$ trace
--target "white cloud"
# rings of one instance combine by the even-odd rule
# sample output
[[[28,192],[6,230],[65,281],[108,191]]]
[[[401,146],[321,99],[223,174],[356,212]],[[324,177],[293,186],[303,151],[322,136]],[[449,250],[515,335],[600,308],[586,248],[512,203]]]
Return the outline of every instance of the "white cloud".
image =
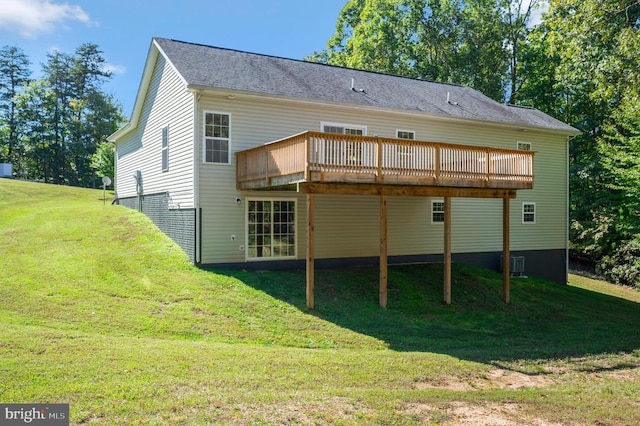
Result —
[[[24,37],[33,38],[40,34],[52,32],[66,21],[70,20],[75,21],[79,21],[87,24],[91,23],[90,17],[80,6],[67,3],[57,3],[51,0],[0,0],[0,28],[16,30]]]
[[[124,66],[107,63],[106,62],[103,66],[103,71],[110,72],[117,75],[121,75],[125,74],[126,70],[126,67]]]

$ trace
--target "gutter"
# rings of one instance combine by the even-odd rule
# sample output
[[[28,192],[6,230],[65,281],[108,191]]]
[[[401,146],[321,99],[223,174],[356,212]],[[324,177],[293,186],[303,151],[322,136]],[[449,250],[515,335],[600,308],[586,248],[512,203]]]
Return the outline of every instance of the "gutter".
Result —
[[[361,113],[364,111],[373,111],[385,114],[391,114],[403,116],[412,116],[419,117],[423,119],[426,117],[435,120],[467,124],[472,125],[481,125],[493,128],[499,127],[519,131],[526,130],[526,131],[547,133],[566,136],[576,136],[583,133],[572,127],[565,129],[556,128],[538,127],[523,123],[511,123],[459,117],[448,115],[440,115],[422,111],[418,109],[415,110],[383,108],[372,106],[334,102],[323,100],[319,100],[299,98],[293,98],[285,96],[264,93],[252,92],[230,88],[228,89],[220,87],[209,87],[200,85],[188,84],[186,89],[196,92],[224,96],[235,95],[250,99],[272,100],[290,103],[346,109],[356,111]]]

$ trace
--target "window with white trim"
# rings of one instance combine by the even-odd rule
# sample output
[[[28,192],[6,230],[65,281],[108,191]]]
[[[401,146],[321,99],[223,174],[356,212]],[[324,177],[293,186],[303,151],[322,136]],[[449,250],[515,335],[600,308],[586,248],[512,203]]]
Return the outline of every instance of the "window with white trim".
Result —
[[[444,223],[445,217],[445,205],[444,200],[432,200],[431,205],[431,220],[432,224],[440,223]]]
[[[366,126],[332,123],[321,123],[322,132],[329,133],[350,135],[361,136],[366,135]],[[345,146],[346,164],[354,166],[358,166],[362,165],[363,161],[362,143],[355,141],[346,141]]]
[[[396,130],[396,138],[401,139],[415,140],[415,132],[410,130]]]
[[[522,224],[536,224],[536,203],[532,202],[522,202]]]
[[[396,138],[398,139],[415,140],[415,132],[410,130],[396,130]],[[397,153],[402,155],[409,156],[413,154],[411,145],[397,145]]]
[[[204,125],[203,158],[205,163],[214,163],[229,164],[230,160],[230,115],[225,113],[209,112],[204,112]]]
[[[520,150],[530,151],[532,150],[532,146],[530,142],[522,142],[518,141],[517,144],[517,149]]]
[[[247,203],[247,255],[249,260],[258,260],[278,258],[296,258],[296,238],[295,234],[296,224],[296,200],[249,199]]]
[[[162,127],[162,140],[161,157],[161,161],[162,171],[168,171],[169,167],[169,126]]]
[[[356,135],[366,135],[366,126],[345,124],[335,123],[321,123],[321,128],[322,132],[329,133],[339,134]]]

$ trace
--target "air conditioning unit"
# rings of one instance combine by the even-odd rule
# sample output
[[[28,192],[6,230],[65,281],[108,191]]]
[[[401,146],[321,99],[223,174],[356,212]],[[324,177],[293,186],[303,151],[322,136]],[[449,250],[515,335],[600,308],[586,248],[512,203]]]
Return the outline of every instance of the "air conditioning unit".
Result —
[[[525,268],[525,256],[510,256],[510,276],[523,276]],[[503,271],[504,260],[504,256],[501,256],[501,271]]]

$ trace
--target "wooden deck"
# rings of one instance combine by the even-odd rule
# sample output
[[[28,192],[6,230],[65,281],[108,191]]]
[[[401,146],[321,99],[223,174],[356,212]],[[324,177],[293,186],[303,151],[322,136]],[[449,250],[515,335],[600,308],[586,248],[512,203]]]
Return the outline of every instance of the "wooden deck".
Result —
[[[315,231],[315,195],[322,194],[377,195],[380,199],[380,307],[387,307],[387,196],[436,196],[444,198],[445,207],[443,264],[444,268],[443,297],[444,303],[451,304],[451,197],[471,197],[503,199],[503,259],[510,259],[510,199],[515,198],[518,189],[533,189],[534,178],[533,167],[534,153],[529,151],[385,138],[324,133],[307,131],[290,137],[237,153],[237,188],[241,190],[256,189],[285,188],[295,185],[296,189],[306,194],[307,206],[306,289],[307,307],[314,309]],[[508,260],[503,267],[504,302],[510,303],[510,273]]]
[[[306,131],[290,137],[237,153],[237,188],[243,190],[272,188],[301,183],[327,183],[417,186],[458,188],[532,189],[534,180],[533,168],[534,152],[527,151],[366,136],[357,136]]]

